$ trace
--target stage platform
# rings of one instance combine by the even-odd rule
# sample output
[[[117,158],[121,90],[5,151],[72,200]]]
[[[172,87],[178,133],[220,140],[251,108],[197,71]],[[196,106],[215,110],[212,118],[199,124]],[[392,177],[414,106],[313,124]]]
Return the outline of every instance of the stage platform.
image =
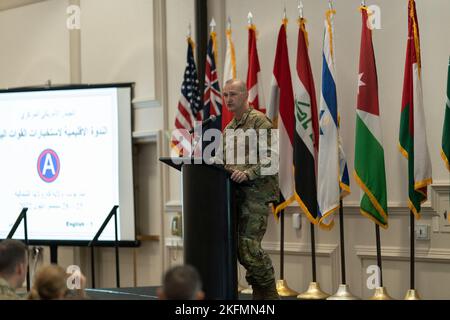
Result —
[[[86,292],[90,299],[95,300],[157,300],[157,287],[151,286],[153,287],[139,287],[117,288],[85,289]],[[239,300],[252,300],[252,295],[246,294],[239,294]],[[296,297],[280,297],[284,300],[296,300]]]

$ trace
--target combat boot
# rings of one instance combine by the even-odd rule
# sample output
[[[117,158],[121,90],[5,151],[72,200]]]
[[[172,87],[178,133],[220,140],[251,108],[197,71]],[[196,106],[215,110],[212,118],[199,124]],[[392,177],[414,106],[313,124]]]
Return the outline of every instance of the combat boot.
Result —
[[[277,291],[275,281],[272,281],[269,285],[262,288],[262,300],[280,300],[280,298]]]
[[[252,299],[255,300],[263,300],[264,298],[264,292],[263,288],[256,285],[252,285]]]

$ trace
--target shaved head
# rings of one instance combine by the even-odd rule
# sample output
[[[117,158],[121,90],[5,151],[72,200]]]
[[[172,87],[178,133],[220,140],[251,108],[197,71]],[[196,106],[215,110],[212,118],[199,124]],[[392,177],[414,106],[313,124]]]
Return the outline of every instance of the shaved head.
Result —
[[[224,86],[223,95],[225,102],[225,104],[229,111],[233,113],[236,119],[240,119],[243,114],[249,107],[247,101],[248,97],[248,93],[247,88],[245,82],[239,79],[231,79],[226,82]]]
[[[243,80],[239,79],[231,79],[226,81],[225,86],[233,85],[234,89],[235,89],[241,92],[247,92],[247,89],[246,84]]]

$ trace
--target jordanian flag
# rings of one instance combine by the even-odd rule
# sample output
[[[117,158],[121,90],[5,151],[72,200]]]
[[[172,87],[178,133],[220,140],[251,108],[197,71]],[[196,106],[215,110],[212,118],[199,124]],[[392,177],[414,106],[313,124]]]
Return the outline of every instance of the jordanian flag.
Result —
[[[372,41],[372,34],[367,24],[368,15],[366,6],[361,7],[362,19],[362,26],[359,71],[357,102],[355,144],[355,166],[354,177],[362,190],[362,194],[360,202],[360,208],[361,214],[369,218],[382,227],[386,228],[388,224],[386,182],[384,152],[381,133],[380,116],[378,96],[378,89],[376,65]]]
[[[318,222],[318,209],[317,194],[316,171],[316,161],[318,153],[319,133],[318,114],[314,83],[308,51],[308,43],[307,34],[305,26],[305,19],[300,18],[299,23],[296,72],[294,79],[295,101],[295,113],[294,150],[295,190],[295,198],[310,221],[315,224]]]
[[[408,25],[408,36],[404,78],[402,104],[400,120],[399,148],[401,152],[408,160],[408,187],[409,199],[408,203],[409,207],[418,220],[420,217],[421,203],[427,200],[427,186],[432,183],[432,176],[431,163],[427,144],[425,120],[423,104],[421,77],[421,68],[420,47],[419,28],[414,0],[410,0],[409,4]]]
[[[443,159],[448,170],[450,171],[450,165],[449,161],[450,157],[450,57],[449,60],[448,72],[447,91],[447,98],[445,112],[445,116],[443,129],[442,140],[442,146],[441,155]]]

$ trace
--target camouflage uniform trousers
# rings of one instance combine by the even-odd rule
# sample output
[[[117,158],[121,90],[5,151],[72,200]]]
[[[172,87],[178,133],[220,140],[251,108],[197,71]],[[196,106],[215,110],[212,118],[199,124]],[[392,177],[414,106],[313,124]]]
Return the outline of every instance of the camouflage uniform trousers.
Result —
[[[275,281],[272,262],[268,254],[262,249],[261,242],[266,231],[268,222],[269,208],[263,198],[254,195],[254,190],[247,192],[239,192],[237,197],[238,203],[238,258],[240,263],[244,266],[247,271],[246,278],[247,282],[253,286],[267,287]]]

